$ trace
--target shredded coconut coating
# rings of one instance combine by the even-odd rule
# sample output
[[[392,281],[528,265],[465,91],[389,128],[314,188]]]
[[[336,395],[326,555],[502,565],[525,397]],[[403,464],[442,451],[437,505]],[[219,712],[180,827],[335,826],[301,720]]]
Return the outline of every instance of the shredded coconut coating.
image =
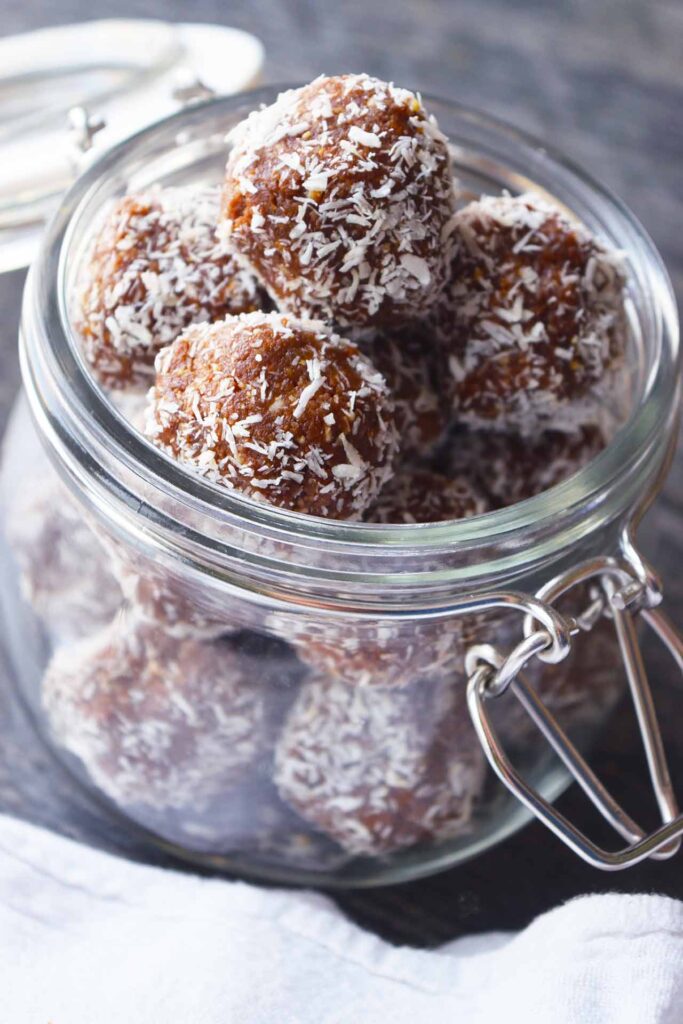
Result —
[[[442,353],[432,334],[421,323],[398,329],[390,335],[380,335],[360,345],[386,380],[394,400],[396,426],[400,437],[401,454],[403,458],[413,456],[428,460],[444,437],[450,423],[451,413],[448,391],[443,385],[444,373]]]
[[[572,430],[597,420],[609,389],[609,374],[623,359],[626,341],[624,305],[624,274],[620,255],[609,251],[582,226],[569,221],[562,212],[531,193],[518,197],[484,197],[459,211],[455,219],[455,251],[448,285],[434,315],[435,328],[447,352],[455,413],[461,422],[533,434],[544,428]]]
[[[387,524],[425,523],[466,518],[484,513],[491,507],[484,494],[466,474],[448,476],[423,468],[407,465],[398,470],[393,478],[383,489],[378,498],[366,516],[366,521]]]
[[[235,631],[236,625],[227,607],[221,612],[215,607],[208,605],[207,599],[200,587],[194,586],[180,576],[172,573],[140,556],[139,552],[134,553],[119,549],[113,559],[118,580],[128,603],[139,618],[158,625],[167,633],[179,638],[191,637],[209,639],[216,639]]]
[[[284,92],[272,106],[254,112],[234,131],[227,169],[222,210],[224,231],[280,308],[348,327],[399,323],[428,309],[436,299],[446,277],[455,196],[447,141],[416,95],[365,75],[319,78],[304,88]]]
[[[5,526],[7,537],[20,570],[21,587],[27,601],[44,622],[54,641],[71,641],[93,633],[110,621],[123,602],[123,597],[106,550],[79,507],[49,465],[41,461],[38,471],[28,475],[12,495],[7,510]]]
[[[595,427],[585,427],[575,433],[548,431],[533,437],[526,437],[519,434],[480,430],[457,435],[442,451],[438,464],[445,475],[460,480],[465,474],[488,498],[493,508],[503,508],[533,497],[567,480],[585,466],[603,450],[607,442],[601,431]]]
[[[105,220],[84,263],[75,298],[74,319],[86,359],[101,382],[115,389],[151,380],[155,354],[191,324],[261,308],[264,299],[253,276],[240,267],[216,233],[221,194],[216,187],[159,188],[144,194],[126,196],[118,201]]]
[[[159,628],[165,633],[179,639],[190,638],[210,640],[228,637],[245,628],[255,628],[263,621],[263,611],[228,590],[208,586],[205,577],[197,577],[185,571],[182,565],[169,566],[143,553],[108,539],[107,544],[111,557],[112,566],[128,606],[140,621]]]
[[[43,679],[43,701],[56,741],[79,758],[96,785],[119,805],[154,809],[198,808],[239,781],[262,748],[264,736],[264,705],[262,691],[249,668],[227,644],[179,640],[147,628],[125,629],[117,622],[94,638],[57,651]]]
[[[471,818],[473,803],[481,790],[484,772],[483,756],[464,704],[464,682],[428,684],[422,681],[407,689],[397,691],[353,686],[336,679],[314,677],[304,685],[280,737],[275,756],[275,780],[282,798],[316,828],[326,833],[351,854],[383,855],[406,846],[454,836],[466,828]]]
[[[218,483],[279,506],[313,515],[343,519],[361,517],[389,476],[397,441],[391,397],[384,380],[358,348],[315,321],[299,321],[285,315],[253,313],[191,328],[157,356],[155,386],[150,393],[146,431],[151,440],[177,460]]]
[[[455,617],[435,620],[399,621],[392,619],[361,620],[351,618],[335,619],[282,616],[275,614],[267,621],[271,630],[292,644],[302,662],[321,674],[334,676],[350,684],[384,688],[409,686],[417,679],[430,679],[441,677],[445,673],[462,671],[464,666],[463,617]]]

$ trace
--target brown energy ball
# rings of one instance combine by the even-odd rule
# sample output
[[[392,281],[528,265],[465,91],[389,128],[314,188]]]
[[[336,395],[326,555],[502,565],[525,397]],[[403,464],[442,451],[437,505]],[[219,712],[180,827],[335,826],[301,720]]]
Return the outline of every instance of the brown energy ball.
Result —
[[[574,434],[548,430],[534,438],[494,431],[474,431],[457,435],[441,454],[439,464],[444,474],[460,480],[464,475],[488,497],[493,507],[503,508],[537,495],[568,479],[585,466],[603,450],[607,441],[598,427],[585,427]]]
[[[216,188],[183,187],[158,189],[120,199],[105,220],[83,267],[75,302],[74,319],[86,359],[100,381],[114,389],[151,380],[154,355],[189,325],[261,307],[262,299],[254,278],[238,266],[217,235],[219,193]]]
[[[378,336],[362,346],[373,363],[386,379],[394,400],[396,424],[399,436],[402,456],[430,457],[445,434],[450,422],[450,407],[442,382],[444,369],[440,351],[432,336],[421,326],[396,331],[390,336]]]
[[[159,626],[168,634],[181,639],[190,637],[209,639],[216,639],[231,633],[237,628],[228,608],[222,614],[218,608],[208,603],[206,595],[200,586],[191,584],[188,580],[141,556],[120,548],[114,556],[113,562],[120,585],[130,607],[140,619]]]
[[[400,691],[351,686],[339,680],[315,677],[305,683],[291,711],[275,752],[275,781],[281,795],[303,818],[332,838],[351,854],[379,855],[417,843],[454,836],[468,827],[474,801],[482,789],[484,759],[464,704],[464,680],[458,678],[452,685],[419,683]]]
[[[236,787],[218,797],[198,812],[188,809],[173,813],[139,816],[140,822],[168,840],[181,844],[184,848],[210,855],[231,856],[236,869],[240,862],[246,867],[266,861],[271,866],[309,868],[317,872],[342,865],[347,858],[325,837],[313,833],[297,814],[281,800],[273,783],[266,773],[252,770]]]
[[[170,808],[199,807],[237,782],[262,749],[265,727],[263,692],[253,672],[227,644],[180,640],[155,629],[116,622],[102,633],[73,647],[61,648],[54,656],[43,679],[43,701],[56,741],[79,758],[97,786],[119,805],[159,810]]]
[[[529,194],[518,197],[485,197],[466,206],[456,214],[454,235],[455,249],[449,283],[434,315],[436,330],[447,352],[455,413],[461,422],[482,426],[512,428],[526,435],[545,428],[576,430],[581,424],[601,422],[610,399],[611,377],[621,363],[625,346],[624,275],[619,255],[609,251],[584,228],[538,197]]]
[[[212,639],[231,636],[242,629],[258,629],[263,624],[265,613],[257,601],[250,601],[248,592],[237,590],[209,575],[191,571],[181,563],[167,564],[135,549],[108,541],[115,573],[129,607],[138,618],[161,628],[167,633],[181,639],[190,637]]]
[[[147,434],[156,444],[180,462],[195,469],[213,481],[281,507],[315,515],[343,519],[361,516],[391,473],[391,464],[397,444],[392,402],[385,381],[355,345],[332,333],[319,321],[299,321],[285,315],[253,313],[191,328],[160,354],[156,364],[156,383],[150,395]]]
[[[368,522],[387,524],[425,523],[466,518],[484,513],[491,507],[484,495],[465,473],[449,477],[430,470],[406,465],[399,470],[386,485],[364,519]]]
[[[263,283],[280,308],[348,326],[400,323],[423,312],[434,302],[445,279],[449,252],[448,237],[454,205],[451,166],[446,140],[416,95],[363,74],[318,79],[301,89],[284,92],[273,105],[251,114],[236,130],[226,173],[223,206],[224,230],[249,267]]]
[[[89,635],[110,621],[123,602],[123,596],[107,552],[79,508],[46,460],[41,460],[34,474],[28,474],[13,492],[7,508],[5,525],[7,538],[20,570],[22,591],[27,601],[43,621],[54,642],[68,641]]]
[[[434,679],[446,673],[462,670],[464,663],[464,620],[461,616],[428,620],[400,620],[392,619],[363,621],[357,618],[325,619],[274,615],[267,624],[274,633],[291,643],[302,662],[319,673],[336,677],[349,684],[376,687],[405,687],[419,679]]]

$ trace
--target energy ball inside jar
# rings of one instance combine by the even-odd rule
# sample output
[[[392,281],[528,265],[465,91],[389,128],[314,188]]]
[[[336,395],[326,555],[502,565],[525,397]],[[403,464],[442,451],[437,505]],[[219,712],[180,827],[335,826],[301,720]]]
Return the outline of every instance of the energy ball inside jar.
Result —
[[[367,522],[394,524],[426,523],[467,518],[484,513],[491,507],[483,492],[464,474],[449,477],[433,471],[411,466],[407,466],[400,469],[386,485],[365,518]]]
[[[364,620],[351,617],[325,619],[318,617],[272,615],[268,624],[272,632],[291,643],[300,660],[317,673],[332,676],[352,685],[382,688],[405,688],[419,679],[433,679],[462,669],[464,665],[463,618],[455,616],[423,620],[389,618]]]
[[[100,381],[113,389],[151,381],[155,356],[162,347],[172,342],[188,325],[262,307],[262,298],[254,277],[243,270],[217,236],[219,192],[215,187],[159,188],[143,194],[125,196],[117,202],[102,224],[82,269],[75,299],[74,318],[86,360]]]
[[[318,321],[298,321],[286,315],[253,313],[191,328],[160,354],[156,364],[156,383],[149,397],[147,436],[175,459],[217,483],[281,507],[318,516],[342,519],[361,517],[392,472],[392,462],[397,443],[392,401],[385,380],[354,344],[339,337]]]
[[[457,679],[454,684],[417,682],[414,686],[400,691],[353,686],[336,679],[315,677],[306,682],[289,715],[275,753],[275,780],[282,798],[313,826],[328,835],[350,854],[382,855],[416,843],[452,837],[466,828],[471,818],[473,804],[481,790],[484,772],[483,756],[464,704],[464,680]]]
[[[604,422],[621,401],[616,376],[623,361],[625,345],[624,276],[619,255],[609,251],[583,227],[540,198],[529,194],[518,197],[485,197],[466,206],[456,214],[454,234],[455,248],[449,283],[434,315],[436,329],[447,355],[455,414],[461,423],[514,430],[527,435],[548,428],[574,431],[584,424]]]
[[[190,580],[180,573],[170,571],[137,551],[133,553],[124,548],[118,548],[113,556],[116,574],[129,606],[139,619],[157,626],[170,635],[181,639],[191,637],[209,639],[217,639],[235,631],[234,608],[225,601],[221,608],[216,601],[211,601],[201,584]]]
[[[402,457],[429,458],[446,433],[450,420],[449,404],[440,381],[444,375],[441,354],[432,337],[419,326],[402,329],[388,336],[377,336],[363,347],[374,364],[386,379],[394,400],[396,425],[400,439]]]
[[[450,158],[445,138],[416,95],[365,75],[320,78],[303,88],[283,93],[273,105],[251,114],[235,131],[226,174],[222,215],[226,235],[281,309],[312,316],[344,326],[399,324],[425,311],[434,303],[447,274],[448,237],[454,204]]]
[[[458,435],[440,455],[439,468],[447,475],[459,479],[465,474],[488,498],[493,508],[507,507],[537,495],[567,480],[585,466],[603,450],[607,442],[601,430],[596,427],[586,427],[574,433],[547,431],[533,438],[494,431],[475,431]]]
[[[110,621],[123,602],[123,596],[107,551],[67,490],[45,459],[39,460],[33,471],[7,499],[5,527],[8,540],[20,570],[22,591],[27,601],[40,617],[53,641],[59,643],[78,639],[95,632]]]
[[[95,784],[120,806],[146,808],[152,811],[187,808],[197,809],[238,782],[258,756],[264,742],[265,716],[263,693],[250,667],[226,644],[175,638],[140,625],[127,628],[118,622],[81,644],[57,651],[43,679],[43,701],[55,740],[80,759]]]
[[[302,661],[316,671],[336,677],[352,685],[375,687],[406,687],[419,678],[432,679],[464,668],[464,639],[465,620],[458,615],[430,620],[381,621],[305,619],[301,617],[296,621],[276,617],[272,624],[275,631],[292,643]],[[399,468],[365,515],[365,522],[387,524],[414,524],[466,518],[485,513],[491,509],[491,502],[475,481],[465,473],[448,477],[427,469],[406,465]]]

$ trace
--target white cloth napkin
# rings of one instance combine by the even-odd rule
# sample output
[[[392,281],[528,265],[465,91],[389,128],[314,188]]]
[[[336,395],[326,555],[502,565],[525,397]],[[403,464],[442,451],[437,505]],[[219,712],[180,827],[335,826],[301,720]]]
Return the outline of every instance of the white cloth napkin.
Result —
[[[126,862],[8,818],[0,818],[0,1020],[9,1024],[342,1024],[492,1024],[500,1022],[551,1024],[678,1024],[683,1018],[683,904],[660,896],[585,896],[540,917],[520,934],[485,936],[453,943],[434,952],[392,947],[349,923],[328,899],[309,893],[262,890],[246,884],[193,877]]]

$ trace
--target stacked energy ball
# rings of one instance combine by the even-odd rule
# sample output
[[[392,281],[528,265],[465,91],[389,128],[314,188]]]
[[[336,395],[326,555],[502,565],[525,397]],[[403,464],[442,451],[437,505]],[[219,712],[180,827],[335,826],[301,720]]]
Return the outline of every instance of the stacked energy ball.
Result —
[[[73,319],[90,370],[116,400],[142,389],[135,409],[148,439],[180,465],[249,499],[311,516],[383,524],[411,524],[470,517],[524,500],[570,476],[600,451],[607,439],[605,410],[615,404],[626,355],[625,278],[620,259],[565,212],[535,194],[488,196],[464,203],[453,176],[448,142],[418,96],[364,74],[319,79],[249,116],[232,134],[223,186],[159,189],[119,200],[100,226],[73,300]],[[467,632],[459,620],[407,634],[377,626],[285,625],[272,615],[262,628],[282,646],[267,673],[252,672],[244,634],[230,629],[229,619],[206,622],[176,580],[103,551],[98,556],[125,597],[128,614],[79,640],[57,652],[45,676],[44,697],[57,740],[74,752],[100,787],[122,807],[197,813],[229,800],[238,785],[253,785],[256,764],[273,801],[351,854],[385,854],[405,846],[455,835],[469,824],[483,782],[483,762],[463,704],[463,656]]]

